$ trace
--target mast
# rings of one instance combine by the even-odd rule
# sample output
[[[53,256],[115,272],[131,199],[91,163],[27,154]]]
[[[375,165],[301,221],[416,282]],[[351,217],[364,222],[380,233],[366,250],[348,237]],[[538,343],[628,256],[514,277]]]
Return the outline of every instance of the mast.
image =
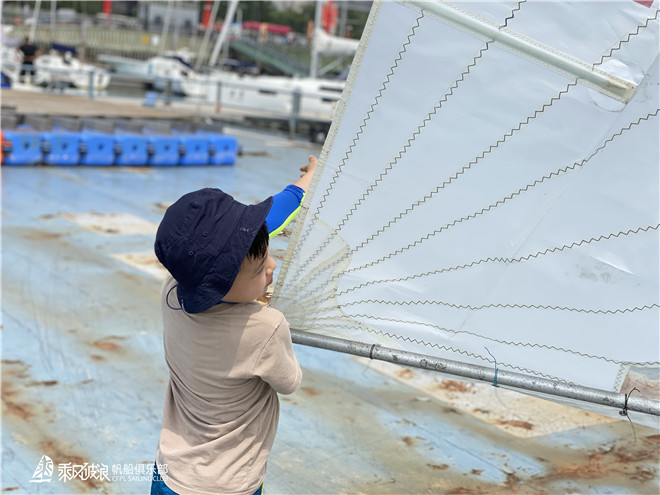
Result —
[[[210,59],[209,60],[209,67],[213,67],[215,66],[221,49],[227,37],[229,27],[233,20],[238,4],[238,0],[230,0],[228,8],[223,24],[222,30],[219,36],[215,45]]]
[[[33,17],[33,22],[31,27],[30,30],[29,38],[31,42],[33,42],[36,30],[36,25],[37,25],[40,8],[41,4],[41,0],[36,0]]]
[[[202,42],[200,47],[195,65],[195,69],[198,70],[201,65],[203,57],[206,52],[211,33],[214,30],[215,20],[219,6],[219,0],[214,0],[211,13],[207,24]]]
[[[322,12],[322,0],[317,0],[316,3],[314,25],[314,33],[312,38],[311,47],[310,77],[314,78],[318,76],[319,53],[316,44],[316,31],[320,29]]]
[[[169,28],[172,10],[172,3],[171,5],[172,0],[168,0],[166,12],[163,27],[159,48],[158,56],[162,55],[166,47],[166,41]]]

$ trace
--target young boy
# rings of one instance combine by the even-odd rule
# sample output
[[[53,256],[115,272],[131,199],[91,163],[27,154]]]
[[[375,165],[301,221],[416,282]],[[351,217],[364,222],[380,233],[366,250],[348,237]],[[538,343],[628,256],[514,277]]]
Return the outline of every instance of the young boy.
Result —
[[[277,265],[268,253],[269,231],[275,234],[296,214],[318,161],[311,155],[299,180],[278,194],[257,205],[244,205],[218,189],[204,189],[184,195],[167,210],[157,232],[155,246],[156,256],[172,275],[165,281],[162,294],[165,356],[170,373],[151,494],[225,494],[246,495],[261,494],[268,456],[275,437],[279,414],[278,393],[289,394],[296,390],[302,380],[302,372],[294,354],[288,323],[280,312],[254,300],[264,295]]]

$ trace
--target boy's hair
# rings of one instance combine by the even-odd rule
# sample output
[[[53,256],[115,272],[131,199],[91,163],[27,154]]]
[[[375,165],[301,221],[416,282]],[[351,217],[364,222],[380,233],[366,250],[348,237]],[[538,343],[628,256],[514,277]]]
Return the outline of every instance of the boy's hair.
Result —
[[[259,230],[256,235],[252,243],[246,256],[252,259],[259,260],[265,258],[268,252],[269,242],[269,233],[266,224],[264,223]]]

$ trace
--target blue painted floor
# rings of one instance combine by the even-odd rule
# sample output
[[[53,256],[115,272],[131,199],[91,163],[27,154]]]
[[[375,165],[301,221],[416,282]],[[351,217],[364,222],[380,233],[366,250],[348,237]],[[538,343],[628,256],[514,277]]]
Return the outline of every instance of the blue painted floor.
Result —
[[[157,446],[167,373],[162,352],[159,299],[161,273],[152,252],[155,229],[167,205],[191,190],[207,186],[222,188],[244,202],[257,202],[295,180],[309,153],[319,155],[320,147],[263,133],[232,129],[245,153],[233,167],[124,168],[62,167],[2,167],[2,493],[88,493],[135,494],[149,492],[148,472]],[[659,493],[660,431],[621,420],[613,420],[507,392],[326,351],[295,346],[305,376],[300,390],[283,398],[280,425],[265,485],[268,494],[320,494]],[[52,474],[33,477],[43,455],[53,460]],[[285,235],[272,242],[272,253],[281,260],[289,238]],[[74,477],[66,466],[86,466]]]

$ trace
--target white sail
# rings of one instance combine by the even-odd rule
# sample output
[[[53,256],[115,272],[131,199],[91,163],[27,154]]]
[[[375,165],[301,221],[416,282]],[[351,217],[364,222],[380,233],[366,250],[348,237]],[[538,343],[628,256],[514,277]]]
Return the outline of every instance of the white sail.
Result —
[[[311,188],[278,279],[273,304],[284,312],[293,328],[461,361],[502,369],[609,391],[640,394],[658,400],[659,336],[659,154],[658,1],[524,2],[375,2]]]

